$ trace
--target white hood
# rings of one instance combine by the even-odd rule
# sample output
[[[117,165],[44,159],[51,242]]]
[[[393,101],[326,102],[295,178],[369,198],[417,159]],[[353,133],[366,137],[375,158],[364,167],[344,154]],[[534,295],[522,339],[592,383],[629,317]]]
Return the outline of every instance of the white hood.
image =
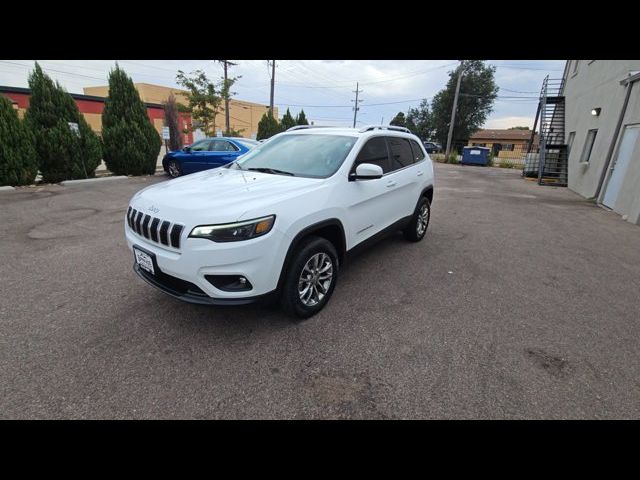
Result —
[[[257,209],[265,210],[259,215],[277,213],[269,211],[269,205],[281,202],[322,186],[324,180],[263,173],[223,167],[196,173],[150,186],[137,193],[130,202],[132,207],[150,215],[171,221],[187,224],[218,223],[233,222],[242,219],[243,213]]]

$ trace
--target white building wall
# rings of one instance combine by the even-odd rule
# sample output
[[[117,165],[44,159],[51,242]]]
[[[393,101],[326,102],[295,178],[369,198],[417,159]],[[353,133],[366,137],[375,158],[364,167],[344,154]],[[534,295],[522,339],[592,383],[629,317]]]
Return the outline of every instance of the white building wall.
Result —
[[[596,197],[599,180],[604,173],[607,155],[612,142],[617,145],[620,138],[614,138],[615,129],[623,106],[626,90],[619,82],[628,77],[630,72],[640,71],[640,60],[571,60],[565,73],[566,82],[564,92],[566,100],[566,135],[575,134],[569,155],[569,188],[588,198]],[[627,218],[634,223],[640,223],[640,149],[637,144],[614,210]],[[620,132],[618,137],[622,134],[625,125],[640,123],[640,84],[636,83],[633,87]],[[590,129],[598,130],[589,161],[582,163],[580,159],[587,139],[587,134]],[[601,108],[600,116],[592,116],[591,111],[595,108]],[[575,62],[579,62],[577,70],[574,70]],[[615,161],[615,150],[611,162]],[[601,192],[607,187],[604,183]]]

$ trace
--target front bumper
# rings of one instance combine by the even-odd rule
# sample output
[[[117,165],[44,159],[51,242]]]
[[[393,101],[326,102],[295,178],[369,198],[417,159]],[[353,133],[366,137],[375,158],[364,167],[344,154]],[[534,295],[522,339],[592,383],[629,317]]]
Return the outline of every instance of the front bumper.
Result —
[[[210,297],[195,285],[189,282],[183,281],[174,277],[169,278],[165,275],[162,279],[152,275],[142,269],[135,263],[133,268],[137,275],[151,285],[157,288],[163,292],[173,297],[188,303],[207,305],[242,305],[254,303],[262,300],[273,295],[276,291],[266,294],[253,297],[235,298],[216,298]]]
[[[219,243],[200,238],[188,238],[189,229],[183,230],[180,242],[180,250],[155,243],[139,235],[125,224],[125,235],[130,251],[134,246],[153,255],[157,266],[156,275],[147,274],[134,266],[136,273],[148,283],[170,295],[188,302],[203,304],[241,304],[250,303],[275,292],[288,245],[287,237],[275,228],[266,235],[248,241]],[[249,279],[252,289],[243,291],[226,291],[218,289],[206,279],[206,275],[240,275]]]

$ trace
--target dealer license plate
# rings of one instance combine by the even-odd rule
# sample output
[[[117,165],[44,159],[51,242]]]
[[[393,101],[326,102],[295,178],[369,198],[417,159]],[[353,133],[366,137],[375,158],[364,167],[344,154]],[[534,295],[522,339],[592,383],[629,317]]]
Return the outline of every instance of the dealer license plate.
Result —
[[[148,254],[144,252],[134,248],[134,253],[136,262],[139,267],[152,274],[155,274],[154,269],[152,257]]]

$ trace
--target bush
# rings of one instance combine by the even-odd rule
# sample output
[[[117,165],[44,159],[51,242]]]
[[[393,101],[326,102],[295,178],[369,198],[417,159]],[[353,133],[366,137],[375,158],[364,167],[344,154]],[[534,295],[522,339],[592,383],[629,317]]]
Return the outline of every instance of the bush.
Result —
[[[29,85],[31,89],[30,105],[25,115],[25,123],[33,135],[36,154],[40,170],[44,181],[54,183],[69,179],[92,178],[101,160],[101,150],[99,140],[80,113],[74,100],[63,88],[44,73],[38,63],[29,77]],[[70,123],[78,124],[78,133],[71,130]]]
[[[456,151],[450,153],[446,160],[446,163],[453,164],[459,164],[458,155]]]
[[[494,154],[495,153],[491,152],[488,155],[488,159],[487,166],[492,167],[496,166],[495,165]]]
[[[25,185],[33,183],[38,171],[36,154],[34,146],[34,139],[32,133],[19,118],[10,101],[0,94],[0,186],[11,185]]]
[[[511,169],[516,168],[516,163],[510,160],[504,160],[499,163],[499,167],[502,168],[506,168]]]
[[[434,154],[430,154],[430,158],[434,161],[438,163],[447,163],[445,155],[441,153],[438,153]]]
[[[147,114],[146,108],[140,98],[131,78],[116,64],[116,68],[109,73],[109,91],[102,117],[102,147],[105,164],[110,171],[118,175],[135,175],[154,174],[162,142],[160,136],[152,124]]]

